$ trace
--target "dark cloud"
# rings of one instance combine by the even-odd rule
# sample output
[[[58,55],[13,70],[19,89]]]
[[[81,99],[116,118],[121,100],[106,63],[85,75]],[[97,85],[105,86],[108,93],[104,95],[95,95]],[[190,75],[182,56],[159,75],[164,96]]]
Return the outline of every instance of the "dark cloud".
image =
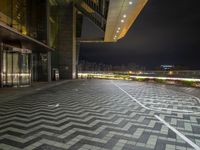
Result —
[[[117,43],[99,43],[81,44],[81,48],[80,59],[91,61],[107,63],[112,64],[125,64],[130,62],[134,62],[140,65],[143,65],[151,69],[162,64],[170,64],[185,65],[190,67],[193,69],[200,69],[200,17],[199,0],[150,0],[130,30],[126,37],[121,40]],[[94,33],[91,28],[86,28],[89,26],[88,21],[85,21],[84,35],[87,35],[87,33]]]

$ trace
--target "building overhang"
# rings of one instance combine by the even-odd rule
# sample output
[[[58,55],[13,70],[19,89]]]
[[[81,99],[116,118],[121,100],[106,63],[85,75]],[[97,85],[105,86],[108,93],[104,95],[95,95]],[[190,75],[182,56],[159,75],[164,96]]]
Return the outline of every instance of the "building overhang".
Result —
[[[37,51],[40,52],[44,52],[53,51],[55,50],[45,44],[28,36],[24,35],[17,31],[5,24],[0,22],[0,41],[7,43],[12,42],[10,43],[14,42],[13,43],[17,41],[17,42],[20,41],[23,47],[22,48],[30,49],[30,50],[37,52]]]
[[[148,0],[110,0],[109,5],[107,20],[105,33],[104,42],[115,42],[120,39],[124,37],[142,10],[146,4]]]

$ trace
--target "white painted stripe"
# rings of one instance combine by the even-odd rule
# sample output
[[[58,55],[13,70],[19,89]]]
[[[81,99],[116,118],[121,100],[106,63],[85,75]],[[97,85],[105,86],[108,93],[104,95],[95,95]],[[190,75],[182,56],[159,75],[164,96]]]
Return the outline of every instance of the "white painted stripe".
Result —
[[[200,147],[194,143],[184,135],[177,130],[173,127],[171,126],[161,118],[159,116],[155,115],[153,116],[155,117],[170,129],[175,133],[186,142],[190,145],[196,150],[200,150]],[[114,85],[119,88],[119,89],[125,93],[133,100],[137,103],[144,108],[148,110],[153,110],[147,107],[141,103],[136,99],[133,97],[128,93],[120,87],[117,85],[112,81],[111,81],[113,85]]]
[[[130,95],[129,93],[124,90],[119,86],[112,81],[110,82],[126,94],[133,100],[137,103],[142,107],[148,110],[156,111],[163,112],[162,110],[170,111],[179,112],[180,114],[180,111],[183,115],[184,113],[188,114],[192,113],[193,114],[199,114],[200,112],[196,112],[184,110],[171,109],[163,108],[165,109],[157,108],[151,108],[146,106],[140,102],[135,98]],[[165,113],[167,113],[166,111]]]
[[[133,100],[141,106],[146,109],[149,110],[149,108],[144,105],[136,99],[133,97],[127,92],[117,85],[112,81],[111,81],[113,85],[115,85],[117,87],[126,94]]]
[[[158,116],[156,115],[154,115],[155,117],[170,129],[175,133],[182,139],[190,145],[196,150],[200,150],[200,147],[193,142],[184,135],[169,124],[164,120]]]

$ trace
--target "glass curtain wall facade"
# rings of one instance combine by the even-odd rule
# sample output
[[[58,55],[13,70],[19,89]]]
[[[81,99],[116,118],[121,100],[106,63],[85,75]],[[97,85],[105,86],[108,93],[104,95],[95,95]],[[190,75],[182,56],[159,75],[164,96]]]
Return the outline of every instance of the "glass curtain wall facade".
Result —
[[[47,43],[47,39],[46,34],[47,36],[47,31],[46,14],[46,0],[0,0],[0,21],[5,24],[11,27],[24,35],[27,35],[37,40],[46,44]]]
[[[27,22],[26,10],[27,10],[26,4],[26,0],[1,0],[0,3],[0,21],[11,27],[16,30],[24,34],[27,34],[26,22]]]
[[[19,37],[13,40],[7,38],[3,39],[0,33],[0,45],[1,43],[0,52],[0,56],[1,86],[20,86],[29,85],[33,81],[47,81],[48,71],[47,50],[45,50],[40,47],[36,49],[37,46],[31,46],[35,43],[30,42],[29,47],[34,47],[28,50]],[[56,16],[48,16],[48,0],[0,0],[0,23],[5,25],[9,27],[13,30],[22,34],[22,35],[30,37],[48,46],[55,47],[56,31],[57,25],[55,24],[56,20]],[[49,33],[48,25],[52,29]],[[49,38],[46,37],[49,35]]]

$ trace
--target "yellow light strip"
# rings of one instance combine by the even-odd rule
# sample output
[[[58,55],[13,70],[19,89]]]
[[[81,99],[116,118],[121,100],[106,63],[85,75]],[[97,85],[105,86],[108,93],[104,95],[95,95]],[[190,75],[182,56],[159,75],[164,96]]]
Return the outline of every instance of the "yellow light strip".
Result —
[[[200,82],[200,79],[196,78],[186,78],[170,77],[161,77],[145,76],[130,76],[130,78],[143,79],[157,79],[166,80],[181,81],[189,81]],[[92,73],[78,73],[79,76],[98,76],[100,77],[105,76],[112,77],[117,75],[110,73],[112,74],[104,74],[96,73],[98,74]]]
[[[142,79],[156,79],[167,80],[182,81],[189,81],[200,82],[200,79],[190,78],[183,78],[169,77],[154,77],[140,76],[130,76],[131,78]]]

